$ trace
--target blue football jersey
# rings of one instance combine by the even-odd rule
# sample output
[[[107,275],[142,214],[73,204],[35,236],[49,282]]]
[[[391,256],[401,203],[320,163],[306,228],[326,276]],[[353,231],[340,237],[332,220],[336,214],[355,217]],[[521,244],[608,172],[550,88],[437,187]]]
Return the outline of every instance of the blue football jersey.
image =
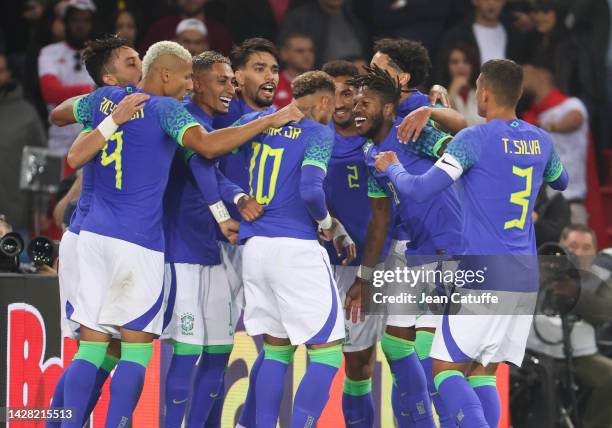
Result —
[[[371,140],[363,146],[370,175],[368,186],[369,197],[391,197],[402,222],[401,226],[411,237],[406,250],[406,255],[410,265],[424,264],[432,260],[431,256],[460,254],[462,245],[461,224],[461,207],[456,186],[452,186],[446,189],[438,196],[430,200],[422,202],[400,199],[399,195],[392,182],[383,174],[377,172],[374,166],[375,156],[379,153],[385,151],[394,151],[407,172],[414,175],[421,175],[428,171],[434,164],[434,159],[418,156],[411,146],[400,143],[397,137],[397,125],[402,122],[400,118],[395,124],[385,139],[377,146]],[[421,133],[419,140],[441,141],[453,137],[428,125]]]
[[[355,266],[360,264],[367,228],[371,215],[370,202],[368,197],[367,184],[368,171],[365,163],[363,149],[366,139],[358,135],[352,136],[344,136],[335,131],[335,139],[331,157],[328,166],[327,175],[324,182],[327,205],[330,211],[345,227],[349,235],[355,242],[357,250],[357,258],[350,264]],[[332,264],[339,265],[343,261],[338,256],[331,242],[326,242],[325,246],[327,250]]]
[[[326,172],[334,141],[334,133],[329,127],[308,119],[304,119],[297,123],[293,123],[280,128],[270,128],[242,147],[246,154],[249,164],[249,194],[265,207],[263,216],[252,222],[241,221],[239,233],[240,243],[253,236],[287,237],[302,239],[317,239],[316,221],[310,216],[300,194],[301,167],[305,165],[318,166]],[[265,113],[259,113],[245,116],[243,122],[253,120]]]
[[[207,266],[221,264],[220,253],[216,238],[216,222],[209,209],[199,189],[189,166],[190,161],[195,161],[193,152],[183,149],[179,149],[174,158],[164,198],[164,230],[166,242],[165,258],[167,262],[199,264]],[[186,109],[208,132],[212,131],[212,118],[190,99],[185,99],[184,104]],[[201,159],[200,161],[214,163],[210,160]]]
[[[184,132],[198,123],[177,100],[167,97],[151,96],[142,109],[135,114],[132,119],[118,128],[95,159],[94,172],[94,187],[91,208],[82,225],[82,230],[120,239],[157,251],[164,251],[164,239],[162,221],[162,202],[170,168],[177,146],[181,144]],[[114,110],[119,102],[128,94],[140,90],[133,88],[104,87],[79,100],[75,106],[75,117],[93,116],[92,126],[96,126]]]

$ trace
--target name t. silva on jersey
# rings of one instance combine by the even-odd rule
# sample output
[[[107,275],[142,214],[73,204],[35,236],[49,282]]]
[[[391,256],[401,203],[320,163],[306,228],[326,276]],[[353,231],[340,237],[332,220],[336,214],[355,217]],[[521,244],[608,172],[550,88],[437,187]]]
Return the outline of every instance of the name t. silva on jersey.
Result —
[[[413,294],[407,292],[403,292],[398,295],[386,295],[382,292],[377,292],[372,295],[373,302],[377,304],[403,304],[407,303],[430,304],[446,304],[450,303],[473,304],[495,304],[499,303],[499,297],[489,292],[483,292],[476,295],[464,295],[457,293],[453,293],[449,296],[445,295],[430,295],[426,293]]]

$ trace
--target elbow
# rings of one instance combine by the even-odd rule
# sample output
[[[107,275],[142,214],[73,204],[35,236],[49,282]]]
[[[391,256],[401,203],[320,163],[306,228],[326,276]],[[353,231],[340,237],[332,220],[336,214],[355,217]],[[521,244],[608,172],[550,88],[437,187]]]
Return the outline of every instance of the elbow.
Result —
[[[83,166],[83,162],[81,158],[71,149],[68,153],[67,156],[66,161],[69,166],[73,169],[78,169]]]
[[[64,126],[68,124],[68,123],[62,116],[60,111],[58,111],[58,108],[55,108],[50,112],[49,117],[49,121],[52,125],[59,126]]]

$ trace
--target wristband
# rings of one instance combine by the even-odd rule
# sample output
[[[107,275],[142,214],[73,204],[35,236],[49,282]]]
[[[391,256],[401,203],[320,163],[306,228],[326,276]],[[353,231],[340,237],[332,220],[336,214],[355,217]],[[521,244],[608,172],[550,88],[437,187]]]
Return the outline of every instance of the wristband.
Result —
[[[349,235],[344,226],[338,220],[338,223],[334,232],[333,238],[331,239],[336,240],[338,237],[343,236],[345,237],[343,241],[343,246],[346,247],[355,243]]]
[[[101,133],[105,140],[109,140],[116,130],[117,130],[118,126],[113,119],[112,115],[108,115],[97,127],[98,131]]]
[[[226,221],[231,219],[226,207],[222,201],[220,201],[212,205],[209,205],[209,208],[212,214],[215,219],[219,224]]]
[[[360,265],[357,272],[357,277],[370,283],[373,279],[375,269],[372,267],[361,265]]]
[[[242,197],[247,197],[249,196],[244,193],[238,193],[235,197],[234,195],[233,201],[235,205],[238,205],[238,203]]]
[[[320,230],[326,230],[331,228],[333,223],[332,218],[328,212],[326,216],[326,217],[321,220],[317,220],[318,225]]]

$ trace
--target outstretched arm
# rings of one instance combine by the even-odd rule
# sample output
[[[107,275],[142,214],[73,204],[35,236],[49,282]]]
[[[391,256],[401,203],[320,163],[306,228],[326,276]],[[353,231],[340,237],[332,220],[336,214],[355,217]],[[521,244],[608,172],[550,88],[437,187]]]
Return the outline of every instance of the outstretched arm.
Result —
[[[432,120],[444,130],[453,134],[455,134],[467,127],[467,120],[458,112],[450,108],[436,108],[427,106],[423,106],[407,115],[398,127],[398,139],[402,142],[415,142],[429,121]]]
[[[77,123],[77,119],[74,113],[74,105],[76,101],[85,95],[77,95],[66,100],[61,103],[52,110],[49,115],[49,122],[54,125],[59,126],[65,126],[65,125]]]

